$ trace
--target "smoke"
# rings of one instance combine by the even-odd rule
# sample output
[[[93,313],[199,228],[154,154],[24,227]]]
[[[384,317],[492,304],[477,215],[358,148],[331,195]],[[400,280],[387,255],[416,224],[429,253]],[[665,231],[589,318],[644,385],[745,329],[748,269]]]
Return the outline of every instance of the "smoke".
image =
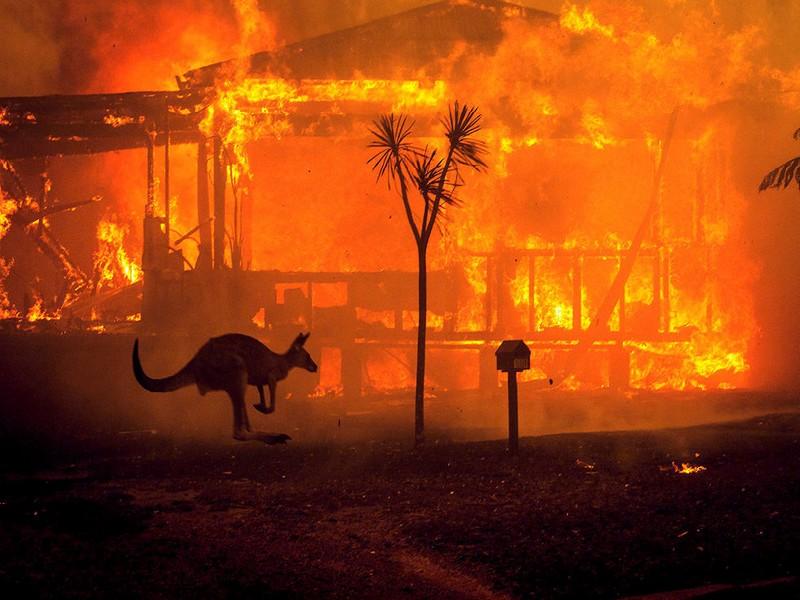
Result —
[[[0,0],[0,36],[4,41],[3,58],[3,67],[0,71],[0,95],[33,95],[46,93],[53,90],[58,81],[61,56],[63,48],[57,37],[57,10],[60,3],[56,0],[44,0],[34,3],[24,3],[11,0]]]
[[[425,0],[387,0],[376,2],[365,0],[125,0],[103,3],[88,0],[41,0],[34,3],[0,0],[0,33],[4,42],[4,67],[0,73],[0,96],[37,95],[64,93],[115,92],[151,89],[175,89],[174,77],[188,70],[247,53],[270,49],[279,43],[288,43],[344,28],[426,4]]]

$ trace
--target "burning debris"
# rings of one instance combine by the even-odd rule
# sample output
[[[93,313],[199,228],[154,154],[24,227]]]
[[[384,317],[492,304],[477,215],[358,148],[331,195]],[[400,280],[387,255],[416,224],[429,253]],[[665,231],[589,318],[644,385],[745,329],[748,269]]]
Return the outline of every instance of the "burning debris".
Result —
[[[694,465],[689,462],[681,462],[680,466],[673,460],[672,465],[673,471],[678,474],[695,474],[703,472],[707,470],[706,466],[698,465]]]

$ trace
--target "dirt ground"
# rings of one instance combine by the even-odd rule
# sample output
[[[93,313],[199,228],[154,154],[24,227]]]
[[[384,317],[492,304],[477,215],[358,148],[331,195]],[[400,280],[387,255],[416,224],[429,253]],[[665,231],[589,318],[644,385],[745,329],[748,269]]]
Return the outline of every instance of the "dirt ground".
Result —
[[[420,450],[409,449],[408,441],[298,442],[272,447],[251,443],[186,441],[147,431],[74,441],[37,452],[33,440],[6,441],[0,484],[0,589],[5,597],[307,597],[362,598],[625,597],[673,591],[664,598],[799,597],[800,588],[800,414],[782,413],[731,422],[676,429],[547,435],[522,439],[519,457],[508,456],[503,441],[430,442]],[[686,462],[706,468],[694,474],[678,474],[672,466]]]

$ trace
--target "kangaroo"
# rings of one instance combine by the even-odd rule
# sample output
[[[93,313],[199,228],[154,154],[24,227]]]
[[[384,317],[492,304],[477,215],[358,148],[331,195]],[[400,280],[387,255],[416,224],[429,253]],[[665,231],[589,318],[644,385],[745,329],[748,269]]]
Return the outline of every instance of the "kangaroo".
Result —
[[[233,438],[241,441],[256,440],[271,444],[285,443],[292,438],[285,434],[274,434],[251,430],[245,403],[247,384],[257,386],[261,402],[252,406],[266,415],[275,411],[277,382],[285,379],[291,368],[298,367],[313,373],[319,368],[303,347],[310,334],[299,334],[285,354],[277,354],[256,339],[247,335],[234,333],[212,338],[204,344],[187,364],[175,374],[161,379],[152,379],[144,373],[139,357],[137,338],[134,343],[132,357],[134,377],[142,387],[151,392],[170,392],[196,383],[200,395],[217,390],[228,392],[233,408]],[[270,405],[266,405],[264,394],[265,384],[270,390]]]

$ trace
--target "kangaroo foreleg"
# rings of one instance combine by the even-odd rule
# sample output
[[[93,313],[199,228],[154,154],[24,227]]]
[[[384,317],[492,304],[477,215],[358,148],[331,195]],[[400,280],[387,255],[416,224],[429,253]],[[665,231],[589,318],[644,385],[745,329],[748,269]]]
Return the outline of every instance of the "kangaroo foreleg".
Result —
[[[266,405],[263,385],[256,385],[259,392],[260,400],[259,404],[254,404],[253,407],[260,412],[265,414],[269,414],[274,412],[274,400],[271,393],[271,401],[270,406]]]
[[[260,403],[253,405],[255,409],[264,414],[269,414],[275,412],[276,402],[276,382],[269,382],[270,402],[269,406],[267,406],[265,401],[263,385],[257,385],[260,397]]]

